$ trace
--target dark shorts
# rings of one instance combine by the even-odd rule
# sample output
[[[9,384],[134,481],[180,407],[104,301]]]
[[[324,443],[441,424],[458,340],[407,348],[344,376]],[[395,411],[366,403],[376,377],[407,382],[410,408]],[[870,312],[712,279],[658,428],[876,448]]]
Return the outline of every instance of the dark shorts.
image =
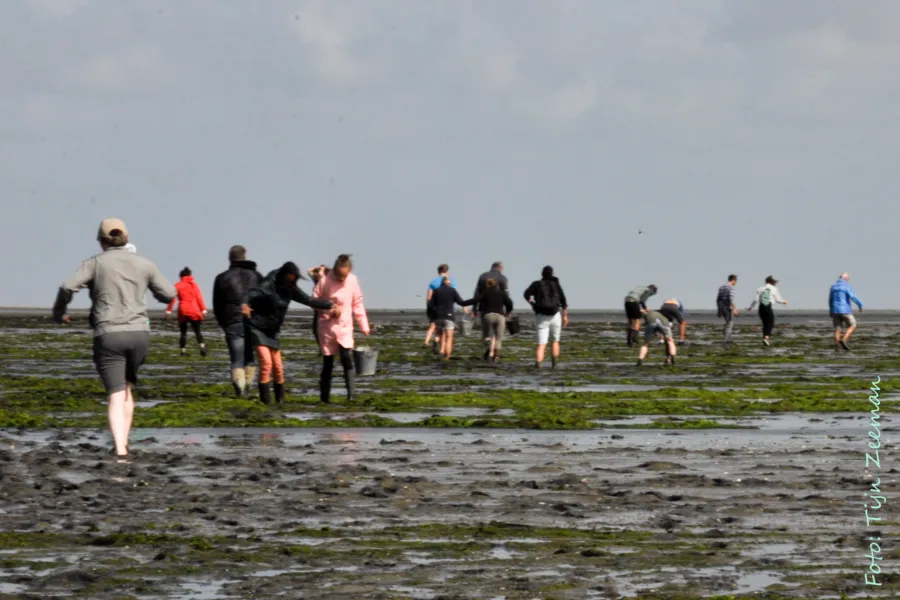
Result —
[[[662,314],[667,317],[670,322],[682,323],[684,319],[683,318],[679,309],[677,305],[671,304],[666,304],[658,311]]]
[[[93,338],[93,359],[98,373],[102,380],[108,395],[125,390],[128,384],[137,385],[137,372],[140,366],[144,363],[149,350],[150,331],[126,331],[108,333]]]
[[[435,323],[439,320],[439,316],[438,315],[435,311],[431,309],[427,309],[426,311],[426,315],[430,323]]]
[[[639,302],[630,301],[626,300],[625,304],[625,308],[626,314],[628,319],[633,320],[641,319],[642,315],[641,310],[641,306]]]

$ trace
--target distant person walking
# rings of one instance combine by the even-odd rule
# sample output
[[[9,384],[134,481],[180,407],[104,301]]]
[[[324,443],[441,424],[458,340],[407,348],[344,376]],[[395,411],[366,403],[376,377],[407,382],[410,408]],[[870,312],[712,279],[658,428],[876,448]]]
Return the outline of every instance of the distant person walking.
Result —
[[[725,344],[732,344],[733,318],[739,314],[735,300],[735,287],[738,279],[736,274],[729,274],[727,283],[719,287],[716,300],[717,310],[717,317],[723,318],[725,322],[723,333]]]
[[[262,283],[263,275],[257,271],[257,264],[246,259],[246,247],[234,244],[228,251],[229,268],[215,277],[213,288],[213,311],[217,322],[224,332],[230,358],[231,380],[237,397],[247,396],[251,394],[255,372],[255,358],[249,320],[245,316],[242,307],[248,292]]]
[[[443,359],[448,360],[452,353],[455,324],[454,320],[455,316],[454,306],[457,305],[465,307],[474,303],[474,299],[466,301],[461,298],[450,277],[445,276],[442,281],[442,285],[430,295],[429,308],[435,316],[435,322],[438,332],[437,336],[440,348],[440,353]]]
[[[170,317],[177,299],[178,305],[178,315],[180,335],[179,344],[181,356],[187,355],[186,347],[188,325],[192,328],[200,348],[201,355],[206,356],[207,352],[202,332],[202,323],[207,312],[201,291],[193,276],[189,267],[185,267],[179,274],[180,280],[175,286],[178,293],[176,298],[171,301],[166,310],[166,318]]]
[[[685,314],[683,304],[675,298],[671,298],[664,301],[659,311],[672,323],[678,323],[679,327],[679,336],[678,345],[686,343],[686,334],[687,322],[685,318]]]
[[[84,261],[72,277],[61,285],[52,312],[54,321],[60,323],[69,320],[66,310],[75,293],[85,287],[89,288],[92,305],[89,322],[93,332],[93,360],[108,396],[108,418],[117,456],[121,462],[127,462],[129,439],[134,410],[133,386],[138,382],[137,374],[149,351],[150,331],[145,295],[148,288],[158,302],[167,303],[177,296],[177,291],[152,262],[125,249],[129,234],[123,221],[110,217],[101,222],[97,237],[103,252]]]
[[[640,329],[640,324],[642,316],[648,309],[646,305],[647,300],[657,293],[657,287],[652,284],[648,286],[640,286],[633,289],[625,296],[625,310],[628,321],[627,340],[627,345],[630,346],[637,341]]]
[[[664,340],[666,347],[666,358],[664,364],[668,366],[675,363],[676,348],[672,334],[671,325],[664,313],[658,311],[650,310],[642,314],[642,318],[644,322],[644,343],[640,350],[637,366],[641,366],[649,351],[649,345],[656,336],[660,336]]]
[[[483,357],[485,361],[499,362],[502,343],[507,321],[513,310],[513,303],[507,292],[503,290],[495,279],[489,278],[484,281],[484,287],[471,299],[471,303],[479,307],[482,314],[482,332],[486,349]]]
[[[279,268],[268,273],[259,286],[250,290],[247,295],[243,308],[245,316],[249,317],[251,338],[259,363],[259,387],[260,400],[265,404],[271,404],[273,390],[275,402],[280,404],[284,402],[285,395],[284,390],[285,377],[282,353],[280,347],[280,334],[291,300],[315,309],[331,310],[334,305],[332,301],[312,298],[298,287],[297,281],[303,277],[295,262],[286,262]]]
[[[316,267],[309,268],[306,273],[310,278],[314,286],[329,272],[329,268],[323,264]],[[319,342],[318,324],[319,318],[318,311],[313,310],[312,328],[315,340],[318,346]]]
[[[541,279],[535,281],[524,291],[524,297],[534,310],[537,335],[536,360],[536,367],[540,369],[544,361],[547,343],[551,343],[551,365],[555,369],[559,361],[561,329],[568,325],[568,303],[564,292],[551,266],[545,266],[542,270]]]
[[[762,323],[763,345],[770,346],[770,338],[774,328],[775,319],[773,308],[773,301],[781,304],[788,305],[787,301],[782,299],[776,286],[778,282],[771,276],[767,276],[765,285],[756,290],[756,297],[747,310],[749,313],[758,303],[759,307],[759,315]]]
[[[426,295],[426,312],[429,322],[429,326],[426,334],[425,345],[427,347],[433,343],[433,348],[436,354],[439,352],[439,341],[437,338],[440,333],[437,326],[439,321],[443,320],[435,313],[431,302],[433,293],[442,287],[444,278],[449,277],[449,265],[443,263],[437,267],[438,276],[430,281]],[[450,284],[452,288],[456,288],[456,282],[454,278],[450,277]]]
[[[835,350],[842,348],[846,351],[851,350],[846,343],[856,328],[857,324],[856,320],[852,313],[852,304],[855,303],[859,307],[859,312],[863,313],[863,304],[849,284],[850,277],[848,273],[844,271],[830,289],[829,303],[834,329]],[[846,328],[846,332],[842,335],[842,328]]]
[[[354,346],[354,318],[365,336],[371,333],[361,289],[357,276],[352,273],[352,261],[349,254],[341,254],[337,258],[331,271],[318,282],[313,293],[314,298],[331,301],[334,305],[334,310],[330,313],[322,313],[319,318],[319,343],[323,358],[323,367],[320,380],[320,400],[324,403],[330,403],[335,355],[339,357],[343,369],[348,403],[354,399],[355,391],[355,369],[352,353]]]
[[[508,294],[508,278],[503,274],[504,266],[502,261],[497,261],[492,264],[490,271],[483,272],[479,277],[472,297],[478,297],[480,293],[484,292],[487,286],[487,281],[492,278],[496,285],[503,293]],[[485,313],[477,303],[474,308],[474,312],[476,316]]]

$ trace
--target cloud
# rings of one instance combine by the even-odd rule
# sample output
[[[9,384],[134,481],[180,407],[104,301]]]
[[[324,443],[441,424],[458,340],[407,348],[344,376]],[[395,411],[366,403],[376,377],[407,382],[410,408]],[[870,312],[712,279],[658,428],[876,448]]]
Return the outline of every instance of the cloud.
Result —
[[[177,80],[176,68],[165,61],[160,46],[148,43],[136,43],[122,50],[99,53],[67,69],[64,78],[70,84],[93,91],[112,94],[159,92],[173,84]]]
[[[46,17],[57,19],[66,19],[80,9],[89,7],[94,0],[26,0],[27,6],[36,12]]]
[[[354,55],[352,48],[359,35],[359,15],[365,12],[351,11],[346,5],[338,3],[328,3],[310,0],[292,14],[291,27],[309,50],[308,59],[321,77],[333,85],[340,86],[360,85],[369,81],[378,74],[373,64],[364,61]]]

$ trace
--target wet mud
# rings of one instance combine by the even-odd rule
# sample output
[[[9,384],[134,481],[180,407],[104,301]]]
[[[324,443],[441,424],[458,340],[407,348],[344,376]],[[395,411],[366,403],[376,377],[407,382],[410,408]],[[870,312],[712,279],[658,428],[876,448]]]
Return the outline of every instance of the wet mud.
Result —
[[[422,346],[423,331],[413,323],[383,322],[372,342],[381,352],[378,375],[367,379],[357,401],[322,407],[315,399],[316,355],[303,319],[291,324],[288,347],[291,402],[279,408],[229,398],[220,338],[210,335],[211,356],[179,358],[170,324],[160,327],[140,391],[130,465],[113,461],[101,391],[90,366],[90,339],[76,327],[55,330],[39,318],[0,319],[0,420],[0,598],[222,598],[548,599],[593,598],[890,598],[900,596],[896,519],[890,517],[891,490],[896,488],[891,349],[900,338],[862,328],[851,354],[833,352],[826,326],[784,326],[773,350],[762,348],[749,321],[733,350],[720,347],[714,325],[693,327],[676,368],[662,368],[662,350],[653,349],[649,368],[636,370],[619,325],[581,322],[566,331],[563,366],[557,371],[532,369],[529,332],[510,340],[503,364],[495,368],[478,361],[478,339],[461,339],[457,359],[442,364]],[[882,469],[867,471],[865,456],[871,423],[867,389],[876,375],[882,376]],[[866,493],[877,479],[888,498],[888,516],[877,529],[865,527]],[[864,585],[869,539],[875,532],[885,541],[879,589]]]

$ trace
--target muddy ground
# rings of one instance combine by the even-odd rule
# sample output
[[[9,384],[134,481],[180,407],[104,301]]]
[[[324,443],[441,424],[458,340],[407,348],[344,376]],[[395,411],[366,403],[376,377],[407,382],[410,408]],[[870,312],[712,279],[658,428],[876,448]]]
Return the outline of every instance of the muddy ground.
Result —
[[[832,350],[827,323],[780,323],[773,348],[761,347],[756,320],[741,320],[735,348],[721,348],[717,326],[692,325],[675,368],[663,368],[661,349],[654,347],[647,365],[637,370],[619,322],[580,321],[565,331],[564,361],[558,370],[533,370],[530,330],[509,340],[501,366],[481,363],[477,338],[463,338],[454,359],[443,364],[422,347],[422,328],[412,321],[381,321],[370,343],[381,351],[377,376],[360,379],[361,395],[350,405],[337,395],[333,406],[321,406],[316,397],[317,358],[305,318],[291,321],[286,348],[290,398],[286,405],[273,408],[230,398],[222,339],[210,331],[211,356],[179,358],[172,323],[155,323],[154,347],[142,381],[133,437],[134,464],[119,466],[111,458],[101,389],[90,365],[90,342],[82,320],[61,329],[38,317],[8,317],[0,321],[0,598],[504,598],[839,598],[899,596],[897,528],[892,509],[896,484],[893,437],[898,326],[862,327],[849,354]],[[871,380],[880,375],[882,448],[880,468],[866,469]],[[878,479],[887,501],[879,527],[865,527],[866,490]],[[881,588],[864,585],[870,536],[882,538]]]

